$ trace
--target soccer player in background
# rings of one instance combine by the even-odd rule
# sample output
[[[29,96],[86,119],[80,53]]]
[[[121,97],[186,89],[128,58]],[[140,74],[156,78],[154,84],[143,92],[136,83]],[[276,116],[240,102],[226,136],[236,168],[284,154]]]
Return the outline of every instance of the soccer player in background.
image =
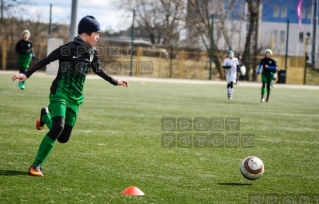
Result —
[[[228,57],[224,60],[222,67],[227,70],[226,71],[227,90],[227,96],[229,100],[232,100],[232,97],[234,89],[233,86],[235,82],[236,84],[237,73],[237,69],[239,69],[239,63],[237,58],[234,58],[234,52],[231,50],[230,49],[227,53]]]
[[[262,59],[259,65],[259,67],[257,71],[257,75],[259,75],[261,73],[262,82],[261,95],[261,102],[263,102],[265,101],[264,97],[265,91],[265,87],[267,88],[267,92],[266,101],[267,103],[269,101],[270,91],[270,87],[272,82],[274,78],[274,73],[276,72],[277,68],[276,61],[270,57],[273,55],[272,51],[269,49],[268,48],[265,52],[265,58]]]
[[[16,44],[16,48],[15,49],[18,54],[18,63],[19,73],[24,74],[29,67],[31,60],[31,59],[35,59],[35,56],[32,49],[32,42],[30,41],[29,40],[31,34],[29,30],[24,30],[22,33],[22,39]],[[26,89],[25,88],[25,83],[26,82],[22,81],[18,83],[19,88],[22,90]]]
[[[100,66],[100,60],[98,59],[97,52],[94,46],[99,38],[100,26],[99,22],[92,16],[85,16],[80,21],[78,25],[78,36],[72,41],[58,48],[52,52],[46,57],[36,63],[28,69],[25,73],[19,74],[15,74],[12,78],[13,81],[18,79],[22,82],[31,76],[34,72],[50,63],[59,59],[59,67],[57,75],[51,86],[49,98],[49,106],[41,109],[40,117],[36,123],[36,128],[39,130],[43,129],[45,123],[50,130],[44,137],[40,145],[34,161],[29,168],[29,174],[33,176],[43,176],[42,170],[41,166],[52,150],[56,140],[61,143],[65,143],[69,140],[71,133],[76,121],[79,105],[83,103],[83,88],[86,76],[91,68],[95,74],[112,84],[121,86],[128,87],[128,82],[124,80],[116,80],[106,73]]]

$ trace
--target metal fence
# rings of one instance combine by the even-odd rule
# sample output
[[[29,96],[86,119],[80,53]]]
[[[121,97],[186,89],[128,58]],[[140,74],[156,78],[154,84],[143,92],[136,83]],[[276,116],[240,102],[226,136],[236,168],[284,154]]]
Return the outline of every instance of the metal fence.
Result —
[[[144,76],[148,77],[165,78],[195,79],[208,80],[211,72],[211,79],[216,80],[224,80],[224,69],[218,69],[214,62],[210,67],[210,62],[209,53],[199,50],[184,48],[179,48],[171,46],[151,46],[135,45],[132,47],[127,43],[119,43],[115,44],[109,44],[97,45],[97,49],[102,68],[112,75]],[[287,61],[287,70],[285,66],[286,61],[285,56],[272,56],[277,61],[278,67],[285,72],[285,79],[284,83],[293,84],[308,84],[319,85],[319,69],[312,68],[309,63],[305,63],[305,56],[288,56]],[[15,43],[2,41],[4,42],[0,42],[1,70],[18,70],[17,57],[15,50]],[[256,80],[260,81],[260,77],[254,75],[257,68],[258,64],[263,56],[259,55],[255,61],[251,55],[249,63],[245,66],[250,68],[249,77],[250,80]],[[47,55],[47,44],[33,44],[33,48],[37,61]],[[218,59],[221,65],[223,58],[227,56],[223,53],[221,56],[213,55],[214,60]],[[36,62],[32,60],[31,64]],[[258,63],[253,65],[253,62]]]

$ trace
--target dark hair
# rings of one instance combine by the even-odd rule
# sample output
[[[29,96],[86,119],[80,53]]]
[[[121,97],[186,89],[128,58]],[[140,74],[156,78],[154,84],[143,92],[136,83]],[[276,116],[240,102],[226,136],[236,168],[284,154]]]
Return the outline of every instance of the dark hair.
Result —
[[[84,33],[90,36],[91,36],[93,32],[83,32],[79,34],[78,35],[78,36]]]

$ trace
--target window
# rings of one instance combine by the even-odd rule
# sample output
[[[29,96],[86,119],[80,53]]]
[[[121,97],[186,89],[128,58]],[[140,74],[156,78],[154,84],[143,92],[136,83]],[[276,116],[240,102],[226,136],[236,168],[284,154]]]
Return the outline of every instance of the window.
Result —
[[[307,32],[306,35],[309,39],[310,37],[310,32]]]
[[[305,13],[306,11],[305,7],[302,7],[301,10],[301,18],[305,18]]]
[[[277,43],[278,41],[278,36],[277,38],[278,34],[278,31],[277,30],[273,30],[272,33],[272,37],[274,41],[274,43]]]
[[[285,31],[280,31],[280,41],[281,43],[285,42]]]
[[[287,7],[286,6],[282,6],[281,9],[281,17],[283,18],[287,17]]]
[[[273,8],[273,17],[278,17],[279,15],[279,6],[278,5],[274,5]]]
[[[309,7],[307,13],[307,19],[311,19],[312,17],[312,7]]]
[[[302,43],[304,42],[304,34],[305,33],[301,32],[299,34],[299,42]]]

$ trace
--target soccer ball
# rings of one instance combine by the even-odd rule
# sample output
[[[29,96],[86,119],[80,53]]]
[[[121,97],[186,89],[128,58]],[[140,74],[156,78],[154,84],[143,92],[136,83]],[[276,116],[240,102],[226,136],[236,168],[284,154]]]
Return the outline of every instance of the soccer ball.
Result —
[[[253,156],[248,156],[250,157],[247,157],[241,162],[240,169],[241,174],[247,179],[251,180],[255,180],[259,178],[263,175],[264,171],[264,165],[262,161],[262,160],[257,157]]]

